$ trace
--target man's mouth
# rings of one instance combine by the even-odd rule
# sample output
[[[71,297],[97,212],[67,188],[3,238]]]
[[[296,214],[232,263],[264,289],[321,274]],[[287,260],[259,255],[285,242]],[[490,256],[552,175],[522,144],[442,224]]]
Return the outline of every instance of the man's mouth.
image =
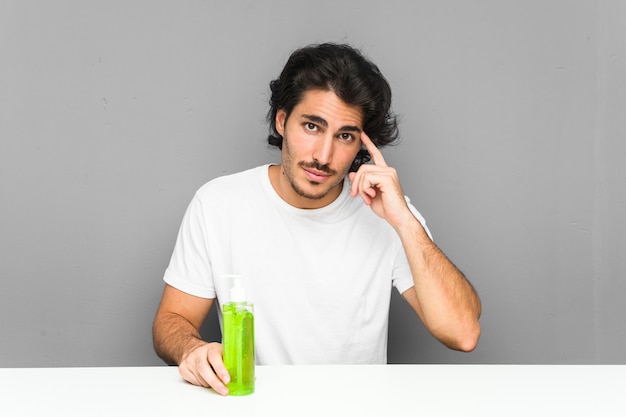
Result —
[[[319,183],[324,182],[329,176],[329,174],[319,171],[306,168],[304,168],[304,171],[307,178],[311,181]]]
[[[328,167],[315,162],[311,163],[300,162],[299,166],[303,169],[308,180],[312,182],[319,183],[323,182],[329,177],[336,173]]]

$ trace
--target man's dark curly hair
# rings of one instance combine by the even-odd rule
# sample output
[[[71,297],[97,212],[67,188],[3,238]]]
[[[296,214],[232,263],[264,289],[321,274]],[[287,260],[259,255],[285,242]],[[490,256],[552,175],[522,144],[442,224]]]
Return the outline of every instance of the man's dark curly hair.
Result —
[[[282,149],[283,137],[276,131],[276,115],[279,110],[284,110],[288,118],[294,108],[303,98],[305,91],[319,89],[334,92],[344,103],[362,108],[363,120],[363,129],[378,147],[395,144],[398,138],[397,118],[391,111],[391,88],[377,66],[356,49],[346,44],[323,43],[306,46],[292,53],[278,78],[270,82],[271,96],[269,103],[270,107],[267,116],[269,128],[268,144]],[[360,165],[369,161],[371,157],[365,149],[360,149],[349,171],[356,171]]]

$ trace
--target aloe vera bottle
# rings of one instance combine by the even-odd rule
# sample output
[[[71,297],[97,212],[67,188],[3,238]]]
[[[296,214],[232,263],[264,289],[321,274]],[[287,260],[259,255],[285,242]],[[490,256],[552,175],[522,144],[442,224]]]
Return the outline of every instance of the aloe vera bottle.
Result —
[[[227,386],[229,390],[229,395],[239,396],[253,394],[255,387],[255,360],[254,337],[254,315],[253,304],[246,301],[245,289],[241,285],[241,276],[230,276],[233,280],[233,286],[230,293],[231,297],[230,301],[224,304],[222,309],[223,317],[223,347],[224,363],[230,376],[230,382]]]

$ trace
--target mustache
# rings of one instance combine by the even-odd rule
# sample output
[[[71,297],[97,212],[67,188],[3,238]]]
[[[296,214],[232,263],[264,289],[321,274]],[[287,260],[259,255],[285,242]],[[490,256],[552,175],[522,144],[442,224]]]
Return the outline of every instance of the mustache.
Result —
[[[329,175],[334,175],[337,173],[336,171],[331,169],[327,164],[321,164],[317,161],[308,162],[302,161],[301,160],[298,164],[300,167],[305,168],[314,169]]]

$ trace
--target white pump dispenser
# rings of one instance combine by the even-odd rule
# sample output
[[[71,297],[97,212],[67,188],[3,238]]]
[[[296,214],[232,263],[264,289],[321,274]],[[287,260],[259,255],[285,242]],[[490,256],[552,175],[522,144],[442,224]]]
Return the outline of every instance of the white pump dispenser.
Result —
[[[242,285],[242,277],[239,275],[226,275],[225,277],[233,280],[233,285],[230,291],[230,302],[246,302],[246,293],[245,289]]]

